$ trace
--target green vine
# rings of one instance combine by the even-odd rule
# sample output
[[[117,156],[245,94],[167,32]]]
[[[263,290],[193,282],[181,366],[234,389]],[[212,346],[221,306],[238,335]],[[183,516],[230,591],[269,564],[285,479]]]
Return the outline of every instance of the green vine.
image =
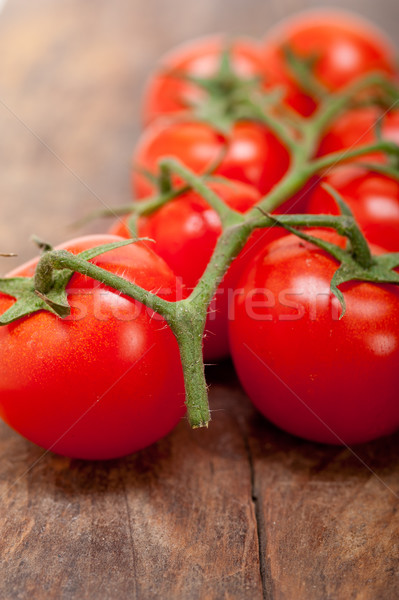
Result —
[[[277,116],[271,105],[255,94],[239,94],[231,78],[229,85],[236,95],[235,111],[237,115],[265,123],[290,150],[291,164],[286,174],[267,196],[244,215],[227,206],[207,184],[211,178],[207,174],[199,177],[175,159],[166,157],[160,162],[159,195],[112,211],[112,215],[130,213],[129,225],[135,234],[137,218],[150,214],[190,189],[199,194],[219,215],[222,227],[222,232],[206,269],[188,298],[175,302],[169,302],[138,286],[89,262],[94,256],[134,240],[103,246],[76,256],[64,250],[55,250],[42,244],[43,253],[33,278],[0,279],[0,291],[16,298],[16,302],[0,319],[0,324],[5,324],[38,310],[47,310],[63,318],[70,310],[66,297],[65,288],[73,272],[82,273],[152,308],[166,320],[178,341],[184,374],[188,420],[193,427],[207,426],[210,419],[202,353],[202,343],[208,308],[219,284],[233,260],[244,247],[254,230],[276,226],[283,227],[330,253],[340,263],[331,283],[331,290],[341,302],[343,315],[345,310],[345,300],[338,286],[345,281],[359,280],[399,284],[399,274],[393,270],[399,265],[399,254],[389,254],[377,257],[372,256],[369,248],[352,215],[336,192],[329,188],[341,210],[341,215],[271,215],[273,211],[300,190],[312,176],[319,175],[334,165],[378,151],[394,157],[399,156],[399,146],[380,138],[374,143],[346,151],[315,158],[322,133],[340,112],[351,105],[360,91],[378,85],[390,87],[381,75],[374,74],[352,84],[337,94],[319,94],[321,98],[319,107],[310,119],[296,118],[294,124]],[[348,245],[346,249],[311,236],[301,228],[328,227],[347,237]],[[227,86],[229,66],[224,57],[219,76]],[[174,175],[185,182],[177,188],[173,186]],[[204,81],[196,81],[199,86],[206,87]]]

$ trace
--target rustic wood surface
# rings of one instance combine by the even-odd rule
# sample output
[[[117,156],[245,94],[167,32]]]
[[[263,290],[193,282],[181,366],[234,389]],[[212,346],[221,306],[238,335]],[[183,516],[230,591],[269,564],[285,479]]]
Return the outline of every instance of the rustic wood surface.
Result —
[[[126,459],[101,464],[73,461],[46,453],[0,425],[0,599],[200,599],[284,599],[288,600],[337,599],[396,600],[399,595],[399,435],[350,450],[306,443],[279,431],[258,416],[239,387],[230,364],[210,369],[212,424],[208,431],[191,431],[183,421],[172,434],[154,446]],[[71,235],[67,225],[88,210],[127,201],[129,197],[129,156],[139,131],[140,90],[151,67],[162,52],[184,39],[219,30],[260,36],[270,24],[294,10],[324,3],[287,0],[167,0],[34,0],[9,0],[0,16],[0,160],[0,251],[16,251],[24,260],[35,252],[28,238],[33,232],[55,243]],[[394,34],[399,20],[398,0],[354,0],[335,4],[359,10]],[[5,272],[17,259],[0,259],[0,271]],[[85,229],[99,230],[101,223]]]

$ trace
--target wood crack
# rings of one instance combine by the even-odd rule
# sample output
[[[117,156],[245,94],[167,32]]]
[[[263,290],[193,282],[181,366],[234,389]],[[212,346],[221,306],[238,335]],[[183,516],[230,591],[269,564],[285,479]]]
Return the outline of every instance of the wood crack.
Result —
[[[267,538],[265,524],[261,503],[257,494],[256,485],[256,475],[254,462],[248,438],[245,434],[244,439],[250,471],[251,487],[251,500],[253,504],[256,524],[258,544],[258,550],[259,568],[261,580],[263,600],[273,600],[274,596],[273,589],[274,588],[271,570],[270,566],[270,562],[267,557]]]
[[[135,585],[134,594],[134,598],[137,598],[137,591],[136,587],[137,585],[136,560],[136,556],[132,524],[131,520],[131,516],[128,497],[126,485],[126,481],[123,481],[123,496],[126,508],[127,520],[129,535],[131,550],[132,565],[133,569],[134,579]]]

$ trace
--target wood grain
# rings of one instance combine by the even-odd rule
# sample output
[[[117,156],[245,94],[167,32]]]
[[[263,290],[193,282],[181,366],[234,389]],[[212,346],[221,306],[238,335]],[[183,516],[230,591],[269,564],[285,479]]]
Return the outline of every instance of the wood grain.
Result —
[[[306,443],[276,430],[253,410],[238,384],[230,364],[210,369],[212,422],[208,431],[191,431],[183,421],[171,435],[150,448],[126,459],[104,463],[72,461],[42,451],[0,424],[0,599],[174,599],[389,600],[398,598],[399,568],[399,435],[351,450]],[[0,17],[0,154],[2,170],[0,181],[0,251],[17,251],[23,260],[35,253],[28,236],[33,232],[56,244],[71,234],[65,225],[92,209],[126,202],[129,198],[129,157],[140,128],[140,92],[148,73],[160,53],[186,38],[221,30],[260,36],[271,23],[296,9],[325,3],[294,0],[231,0],[191,2],[180,0],[85,0],[11,0]],[[359,10],[394,33],[399,16],[397,0],[354,0],[333,3]],[[0,258],[0,271],[6,271],[17,260]],[[105,222],[87,227],[86,232],[104,228]]]
[[[325,448],[283,436],[279,433],[270,434],[261,423],[257,435],[250,429],[250,446],[254,464],[255,480],[254,494],[257,499],[257,509],[263,577],[267,589],[266,598],[350,598],[394,600],[398,595],[399,555],[399,520],[397,515],[399,492],[398,463],[398,436],[353,449]]]
[[[251,470],[244,438],[234,413],[228,409],[230,394],[222,385],[213,389],[218,417],[208,431],[192,432],[186,423],[181,423],[172,435],[146,450],[126,459],[101,463],[73,461],[43,452],[1,427],[0,450],[2,457],[0,490],[2,530],[0,545],[2,560],[0,587],[0,598],[135,598],[141,599],[160,598],[262,598],[262,587],[258,561],[257,527],[251,495]],[[242,397],[237,389],[234,395]]]

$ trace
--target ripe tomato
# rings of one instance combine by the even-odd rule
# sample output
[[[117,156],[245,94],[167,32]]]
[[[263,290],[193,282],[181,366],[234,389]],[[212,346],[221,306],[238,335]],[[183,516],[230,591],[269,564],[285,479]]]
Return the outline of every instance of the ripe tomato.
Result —
[[[396,51],[383,32],[379,31],[374,25],[356,15],[342,11],[320,10],[312,10],[285,20],[269,31],[264,41],[264,51],[265,79],[269,86],[282,85],[286,87],[286,102],[303,116],[309,116],[316,108],[316,101],[302,90],[287,63],[284,50],[287,46],[300,59],[315,60],[311,72],[317,80],[330,91],[336,91],[357,78],[368,73],[378,71],[391,75],[395,73],[395,61]]]
[[[227,46],[229,50],[229,56],[232,72],[244,80],[262,75],[263,65],[259,50],[255,42],[248,39],[235,39],[230,43],[221,35],[192,40],[179,46],[163,57],[155,73],[150,76],[145,89],[143,105],[143,117],[146,125],[160,115],[168,115],[185,111],[193,104],[206,98],[206,93],[198,86],[183,79],[180,75],[187,75],[202,78],[208,78],[216,75],[220,68],[222,54]]]
[[[338,265],[336,261],[312,244],[306,243],[291,234],[269,245],[246,270],[238,285],[230,328],[231,352],[240,380],[252,401],[267,418],[286,431],[313,441],[337,444],[353,444],[365,442],[395,431],[399,425],[399,406],[397,401],[399,348],[399,290],[397,286],[366,283],[347,283],[341,286],[347,305],[345,316],[339,321],[340,306],[330,291],[330,281]],[[323,236],[331,241],[339,237],[334,234],[319,231],[318,236]]]
[[[214,173],[236,180],[251,184],[263,194],[267,193],[283,176],[289,165],[289,153],[276,137],[263,125],[252,122],[240,122],[233,126],[232,132],[226,139],[206,123],[164,120],[159,120],[147,128],[139,141],[134,154],[132,184],[136,198],[142,198],[154,193],[154,188],[144,176],[134,168],[139,167],[156,175],[158,168],[158,161],[164,157],[175,157],[196,173],[201,174],[220,161]]]
[[[45,448],[66,456],[90,459],[107,459],[132,453],[156,441],[168,433],[184,415],[184,386],[177,342],[161,317],[137,302],[125,297],[88,277],[75,273],[67,286],[68,298],[73,312],[64,320],[44,310],[0,328],[0,415],[11,427],[30,440]],[[137,283],[149,290],[164,288],[164,298],[174,299],[176,283],[175,277],[164,261],[141,244],[133,244],[102,254],[90,262]],[[121,238],[107,235],[86,236],[60,246],[75,254],[92,247],[116,241]],[[37,259],[12,272],[10,276],[32,276]],[[0,294],[0,314],[4,313],[15,301],[8,296]]]
[[[383,175],[350,165],[335,169],[325,177],[325,181],[338,191],[352,211],[367,240],[372,243],[382,247],[391,252],[399,252],[399,182]],[[317,186],[309,202],[308,212],[316,214],[340,214],[336,203],[330,194],[320,186]]]
[[[399,144],[399,110],[392,110],[388,112],[378,107],[367,107],[358,109],[350,110],[341,115],[331,126],[323,137],[317,155],[322,156],[334,152],[341,151],[367,145],[372,144],[377,142],[377,123],[381,124],[381,134],[384,139]],[[382,153],[372,153],[372,154],[359,158],[353,160],[370,162],[371,161],[383,163],[387,161],[386,155]]]

